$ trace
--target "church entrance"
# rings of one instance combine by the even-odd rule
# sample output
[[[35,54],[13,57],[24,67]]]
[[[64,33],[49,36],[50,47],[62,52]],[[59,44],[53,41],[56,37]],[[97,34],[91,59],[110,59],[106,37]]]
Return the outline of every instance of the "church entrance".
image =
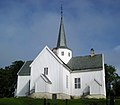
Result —
[[[52,94],[52,99],[55,100],[57,99],[57,94]]]

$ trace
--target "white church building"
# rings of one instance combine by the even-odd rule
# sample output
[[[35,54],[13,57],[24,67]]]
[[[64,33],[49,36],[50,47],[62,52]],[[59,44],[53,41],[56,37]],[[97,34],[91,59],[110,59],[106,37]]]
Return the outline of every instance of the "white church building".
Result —
[[[51,50],[48,46],[45,46],[44,48],[33,61],[26,61],[19,71],[17,75],[18,75],[17,83],[17,87],[15,92],[15,96],[18,97],[22,97],[27,96],[35,98],[46,98],[50,99],[54,98],[59,99],[82,98],[80,97],[97,98],[105,98],[106,96],[105,79],[104,58],[103,54],[95,54],[93,49],[91,49],[91,53],[87,55],[83,56],[77,56],[73,57],[72,54],[72,50],[67,46],[65,33],[64,28],[63,20],[63,16],[61,15],[60,27],[58,37],[57,46]]]

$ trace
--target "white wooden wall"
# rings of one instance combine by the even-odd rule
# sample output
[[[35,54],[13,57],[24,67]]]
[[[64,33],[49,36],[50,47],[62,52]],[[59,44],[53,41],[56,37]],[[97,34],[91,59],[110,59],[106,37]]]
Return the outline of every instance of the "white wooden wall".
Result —
[[[71,93],[69,92],[70,90],[70,85],[69,87],[69,91],[67,90],[66,92],[66,84],[65,86],[66,80],[66,75],[68,75],[69,76],[69,80],[70,78],[70,74],[67,69],[64,68],[61,61],[60,61],[52,55],[48,48],[45,48],[37,57],[33,62],[31,66],[31,84],[30,88],[32,89],[36,86],[38,86],[34,89],[37,89],[34,91],[38,92],[47,91],[45,92],[56,93],[63,93],[63,91],[66,93]],[[48,67],[48,73],[47,77],[51,80],[52,84],[49,84],[45,83],[43,82],[45,81],[41,80],[40,76],[43,72],[44,74],[44,67]]]
[[[18,76],[17,87],[17,91],[16,96],[26,96],[26,94],[29,90],[29,84],[30,76]]]
[[[72,57],[72,51],[68,49],[63,48],[59,48],[58,50],[57,48],[57,54],[62,61],[66,64],[67,64]],[[61,52],[64,52],[64,55],[61,55]],[[68,56],[68,53],[70,53],[70,56]]]
[[[106,95],[105,86],[105,82],[103,76],[104,78],[103,70],[99,71],[95,71],[87,72],[73,73],[71,75],[71,95],[73,95],[78,96],[83,95],[84,89],[88,86],[90,86],[90,94],[92,95],[96,95],[94,94],[99,95],[97,94],[101,95],[99,94],[107,96]],[[74,82],[74,78],[80,78],[81,80],[81,88],[79,89],[75,89]],[[101,86],[97,83],[99,83],[103,86]]]

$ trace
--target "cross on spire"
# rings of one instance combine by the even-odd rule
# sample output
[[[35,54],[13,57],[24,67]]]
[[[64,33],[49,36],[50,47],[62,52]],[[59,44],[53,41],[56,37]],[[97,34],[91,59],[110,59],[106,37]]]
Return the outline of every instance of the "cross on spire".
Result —
[[[61,2],[61,19],[63,16],[63,7]]]
[[[62,48],[60,47],[64,48],[62,47],[67,48],[67,46],[65,34],[64,28],[63,17],[63,8],[61,3],[61,18],[59,32],[57,44],[57,48]]]

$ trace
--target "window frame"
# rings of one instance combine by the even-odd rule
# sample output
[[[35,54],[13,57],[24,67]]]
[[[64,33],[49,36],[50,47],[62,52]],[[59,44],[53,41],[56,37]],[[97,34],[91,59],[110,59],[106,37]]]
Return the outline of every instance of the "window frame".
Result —
[[[69,58],[71,54],[70,53],[69,51],[68,54]]]
[[[76,89],[80,89],[81,87],[81,78],[74,78],[74,88]]]
[[[61,54],[61,56],[64,56],[64,51],[62,51]]]
[[[44,67],[44,74],[47,75],[48,75],[48,67]]]

